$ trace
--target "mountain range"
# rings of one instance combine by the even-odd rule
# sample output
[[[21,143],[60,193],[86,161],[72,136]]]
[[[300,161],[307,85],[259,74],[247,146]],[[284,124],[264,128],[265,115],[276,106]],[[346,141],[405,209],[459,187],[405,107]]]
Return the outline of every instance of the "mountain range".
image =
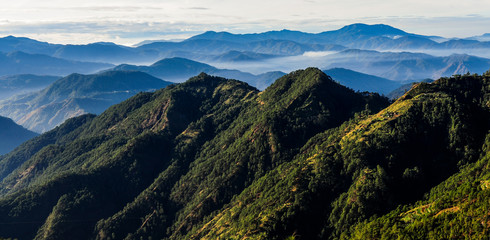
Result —
[[[445,57],[435,57],[431,55],[420,53],[398,52],[380,52],[369,50],[346,50],[341,52],[326,56],[323,61],[327,63],[325,68],[345,68],[397,81],[418,80],[429,78],[435,79],[446,76],[451,76],[456,74],[477,73],[481,74],[488,70],[490,63],[490,59],[483,58],[462,54],[455,54]]]
[[[310,68],[292,72],[280,78],[262,92],[243,82],[201,74],[181,84],[175,84],[154,92],[138,94],[96,116],[89,114],[70,119],[54,129],[28,141],[9,154],[0,156],[0,223],[0,235],[6,238],[33,239],[303,239],[353,239],[402,237],[420,239],[443,238],[485,238],[488,231],[488,199],[490,128],[490,71],[483,75],[469,74],[439,79],[433,83],[420,83],[394,102],[377,94],[356,92],[339,84],[319,69]]]
[[[193,60],[204,60],[197,57],[202,56],[220,55],[236,51],[248,53],[275,55],[300,55],[308,51],[339,51],[347,49],[382,50],[417,50],[486,49],[490,48],[490,43],[484,36],[467,39],[447,39],[435,36],[427,36],[409,33],[387,25],[379,24],[374,25],[360,24],[351,24],[337,30],[322,32],[316,34],[290,30],[272,31],[262,33],[244,34],[234,34],[226,32],[215,32],[211,31],[200,34],[179,42],[171,41],[151,42],[133,47],[128,47],[111,43],[100,42],[82,45],[72,45],[52,44],[31,39],[11,36],[0,38],[0,51],[7,53],[18,51],[34,54],[40,54],[77,61],[87,61],[106,62],[115,64],[126,63],[147,63],[156,61],[162,58],[195,56]]]
[[[75,72],[84,73],[92,73],[113,66],[113,65],[104,63],[84,62],[68,60],[41,54],[32,54],[19,51],[7,53],[0,53],[0,64],[3,66],[0,69],[0,76],[7,75],[25,74],[48,75],[57,75],[61,76],[70,74]]]
[[[348,69],[340,68],[333,68],[322,71],[331,77],[342,85],[346,86],[354,90],[360,91],[375,92],[386,95],[390,93],[397,88],[401,87],[401,83],[383,78],[354,71]]]
[[[119,65],[114,69],[136,69],[170,81],[181,82],[203,71],[213,75],[242,80],[262,90],[271,84],[275,79],[294,69],[313,66],[323,69],[343,68],[395,81],[419,81],[429,78],[434,79],[455,74],[482,73],[490,67],[490,48],[490,42],[485,41],[484,36],[465,39],[447,39],[436,36],[427,36],[411,33],[386,25],[351,24],[337,30],[314,33],[286,30],[247,34],[236,34],[225,32],[205,32],[181,41],[153,41],[133,47],[129,47],[107,42],[99,42],[81,45],[66,44],[53,44],[20,37],[9,36],[0,39],[0,63],[4,66],[0,71],[0,76],[19,74],[28,74],[66,76],[72,73],[88,74],[113,68],[115,63]],[[172,61],[181,63],[185,72],[161,70]],[[475,56],[460,53],[469,53],[479,55]],[[443,54],[435,56],[426,53]],[[196,61],[192,63],[183,59]]]
[[[39,90],[46,87],[61,77],[53,76],[43,76],[28,74],[23,74],[19,75],[12,75],[4,76],[0,77],[0,100],[8,98],[15,95],[28,93]]]
[[[229,78],[242,80],[260,89],[264,89],[277,79],[286,74],[278,71],[264,73],[262,74],[256,75],[236,70],[220,69],[207,64],[183,58],[176,57],[174,58],[167,58],[156,62],[149,66],[140,66],[124,64],[116,66],[111,70],[124,70],[141,71],[160,78],[175,82],[183,82],[191,77],[203,72],[213,75]]]
[[[28,130],[18,125],[12,120],[8,118],[2,117],[0,115],[0,155],[5,154],[13,150],[22,143],[34,137],[38,136],[38,134],[34,132]]]
[[[13,97],[6,100],[0,101],[0,115],[6,116],[12,118],[19,124],[33,131],[42,132],[49,130],[62,123],[69,118],[78,116],[87,113],[99,114],[112,105],[120,102],[142,91],[153,91],[164,87],[172,83],[170,83],[141,72],[131,71],[109,71],[103,73],[88,75],[76,74],[72,74],[56,81],[44,89],[39,91]]]
[[[490,48],[490,43],[485,39],[482,41],[476,40],[479,38],[467,39],[446,39],[436,36],[427,36],[409,33],[399,29],[383,24],[379,24],[371,25],[358,23],[345,26],[337,30],[323,32],[315,34],[289,30],[273,31],[255,34],[234,34],[226,32],[219,32],[209,31],[202,34],[191,37],[187,41],[200,40],[211,40],[241,43],[247,43],[268,40],[283,40],[306,44],[335,44],[349,48],[362,49],[380,49],[387,50],[404,49],[408,50],[423,49],[445,49],[468,48]]]

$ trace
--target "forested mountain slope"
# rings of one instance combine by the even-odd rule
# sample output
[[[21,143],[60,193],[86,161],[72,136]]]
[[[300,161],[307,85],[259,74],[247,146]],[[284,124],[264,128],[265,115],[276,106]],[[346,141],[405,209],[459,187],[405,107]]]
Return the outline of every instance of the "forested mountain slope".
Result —
[[[414,204],[401,206],[386,215],[364,221],[350,228],[349,232],[342,237],[346,239],[392,239],[398,237],[406,239],[487,239],[489,234],[490,222],[489,212],[490,208],[490,167],[490,134],[488,134],[482,150],[482,155],[478,161],[463,168],[461,172],[451,177],[431,190],[429,194],[422,200]]]
[[[112,239],[148,237],[161,238],[175,237],[183,234],[231,201],[234,196],[275,167],[289,161],[310,138],[320,132],[339,125],[364,109],[376,111],[388,105],[387,99],[374,95],[358,94],[336,83],[318,69],[309,69],[295,72],[281,78],[263,93],[242,82],[213,77],[202,74],[182,84],[173,85],[154,93],[142,93],[110,108],[99,116],[86,115],[69,120],[61,126],[34,139],[0,159],[1,176],[0,221],[14,223],[8,226],[0,225],[1,237],[34,238],[42,239],[91,238]]]
[[[434,83],[421,83],[390,105],[387,99],[375,94],[360,94],[338,84],[318,69],[310,68],[285,75],[261,93],[245,83],[201,74],[181,84],[173,85],[153,93],[141,93],[107,110],[99,116],[87,115],[71,119],[53,130],[31,140],[7,155],[0,157],[0,223],[0,236],[24,239],[266,239],[334,239],[369,236],[378,238],[389,230],[393,232],[387,239],[403,233],[407,236],[420,226],[420,237],[429,236],[434,226],[441,225],[436,236],[449,236],[451,229],[465,229],[468,221],[453,221],[450,228],[432,214],[450,208],[470,206],[476,217],[472,224],[474,236],[483,236],[488,230],[488,225],[477,225],[485,217],[484,204],[488,178],[488,136],[490,128],[490,74],[457,76],[439,79]],[[431,205],[432,212],[411,211],[427,204]],[[430,219],[432,225],[417,225],[419,219]],[[415,203],[432,189],[432,193],[424,202]],[[456,209],[444,211],[459,214]]]
[[[488,230],[488,224],[478,222],[487,218],[484,200],[487,181],[487,173],[474,170],[485,165],[488,170],[488,147],[484,142],[490,128],[490,75],[481,76],[462,76],[440,79],[433,84],[422,83],[387,108],[374,115],[363,115],[336,128],[317,135],[307,143],[291,162],[284,163],[254,182],[221,211],[215,212],[211,218],[196,226],[182,238],[209,239],[220,238],[279,239],[289,238],[308,239],[327,238],[331,239],[350,238],[351,226],[377,215],[387,213],[402,204],[410,203],[422,198],[425,193],[445,179],[460,171],[461,167],[470,164],[472,170],[466,169],[434,190],[431,195],[436,207],[423,217],[432,217],[431,222],[416,221],[409,225],[413,213],[424,212],[424,206],[411,212],[405,207],[379,220],[356,228],[355,236],[361,240],[367,237],[391,239],[401,236],[423,239],[427,236],[450,236],[453,228],[458,238],[469,234],[482,237]],[[472,203],[472,222],[465,221],[465,212],[459,212],[459,220],[447,221],[434,219],[434,212],[457,206],[458,202]],[[478,195],[470,196],[475,200],[469,201],[468,195],[476,191]],[[400,215],[409,223],[399,223]],[[466,195],[460,193],[466,188]],[[452,188],[461,184],[459,188]]]

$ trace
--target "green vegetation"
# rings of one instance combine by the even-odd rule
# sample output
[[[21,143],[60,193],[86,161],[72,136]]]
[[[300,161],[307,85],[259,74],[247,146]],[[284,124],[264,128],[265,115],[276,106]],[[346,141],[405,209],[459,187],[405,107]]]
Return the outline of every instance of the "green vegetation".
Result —
[[[457,76],[440,79],[433,84],[421,83],[390,105],[387,99],[376,94],[357,93],[336,83],[318,69],[311,68],[286,75],[262,92],[242,82],[202,74],[187,81],[152,93],[141,93],[107,110],[99,116],[87,115],[71,119],[53,130],[31,140],[7,155],[0,157],[0,224],[0,236],[24,239],[330,239],[411,237],[415,234],[422,239],[430,236],[480,238],[488,233],[488,191],[490,187],[488,171],[488,149],[490,145],[490,74]]]
[[[488,76],[460,76],[449,79],[440,79],[436,84],[422,84],[389,107],[374,115],[361,116],[336,128],[317,135],[308,142],[292,162],[284,163],[255,182],[215,215],[194,228],[186,237],[209,239],[220,238],[239,239],[243,238],[266,239],[300,238],[304,239],[327,238],[349,238],[350,226],[376,215],[382,214],[402,204],[416,201],[433,186],[458,171],[459,167],[477,161],[489,126],[489,85]],[[360,238],[365,239],[364,234],[359,233]],[[393,234],[386,239],[393,239]]]

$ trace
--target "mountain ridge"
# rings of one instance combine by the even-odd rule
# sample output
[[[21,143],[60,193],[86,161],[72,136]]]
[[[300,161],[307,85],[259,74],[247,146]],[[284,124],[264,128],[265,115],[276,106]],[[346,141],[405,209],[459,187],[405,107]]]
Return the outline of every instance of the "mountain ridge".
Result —
[[[191,77],[203,72],[213,75],[241,80],[246,82],[253,86],[263,89],[271,84],[276,79],[285,74],[279,71],[269,72],[257,75],[236,70],[224,69],[219,69],[208,64],[203,63],[184,58],[176,57],[171,58],[166,58],[158,61],[148,66],[139,66],[125,64],[114,67],[113,70],[133,70],[145,72],[153,76],[177,82],[181,82],[190,78]]]

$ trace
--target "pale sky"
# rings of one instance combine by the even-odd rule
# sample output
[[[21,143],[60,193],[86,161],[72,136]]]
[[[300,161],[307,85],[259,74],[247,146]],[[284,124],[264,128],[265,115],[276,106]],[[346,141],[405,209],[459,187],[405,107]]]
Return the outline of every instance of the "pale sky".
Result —
[[[210,30],[237,33],[247,33],[286,29],[296,30],[314,33],[337,29],[345,25],[360,22],[370,24],[384,23],[412,33],[449,37],[468,37],[490,32],[490,0],[334,0],[185,0],[12,0],[0,0],[0,36],[14,35],[27,37],[54,43],[71,43],[76,44],[103,41],[109,41],[129,45],[145,40],[162,39],[181,39]]]

